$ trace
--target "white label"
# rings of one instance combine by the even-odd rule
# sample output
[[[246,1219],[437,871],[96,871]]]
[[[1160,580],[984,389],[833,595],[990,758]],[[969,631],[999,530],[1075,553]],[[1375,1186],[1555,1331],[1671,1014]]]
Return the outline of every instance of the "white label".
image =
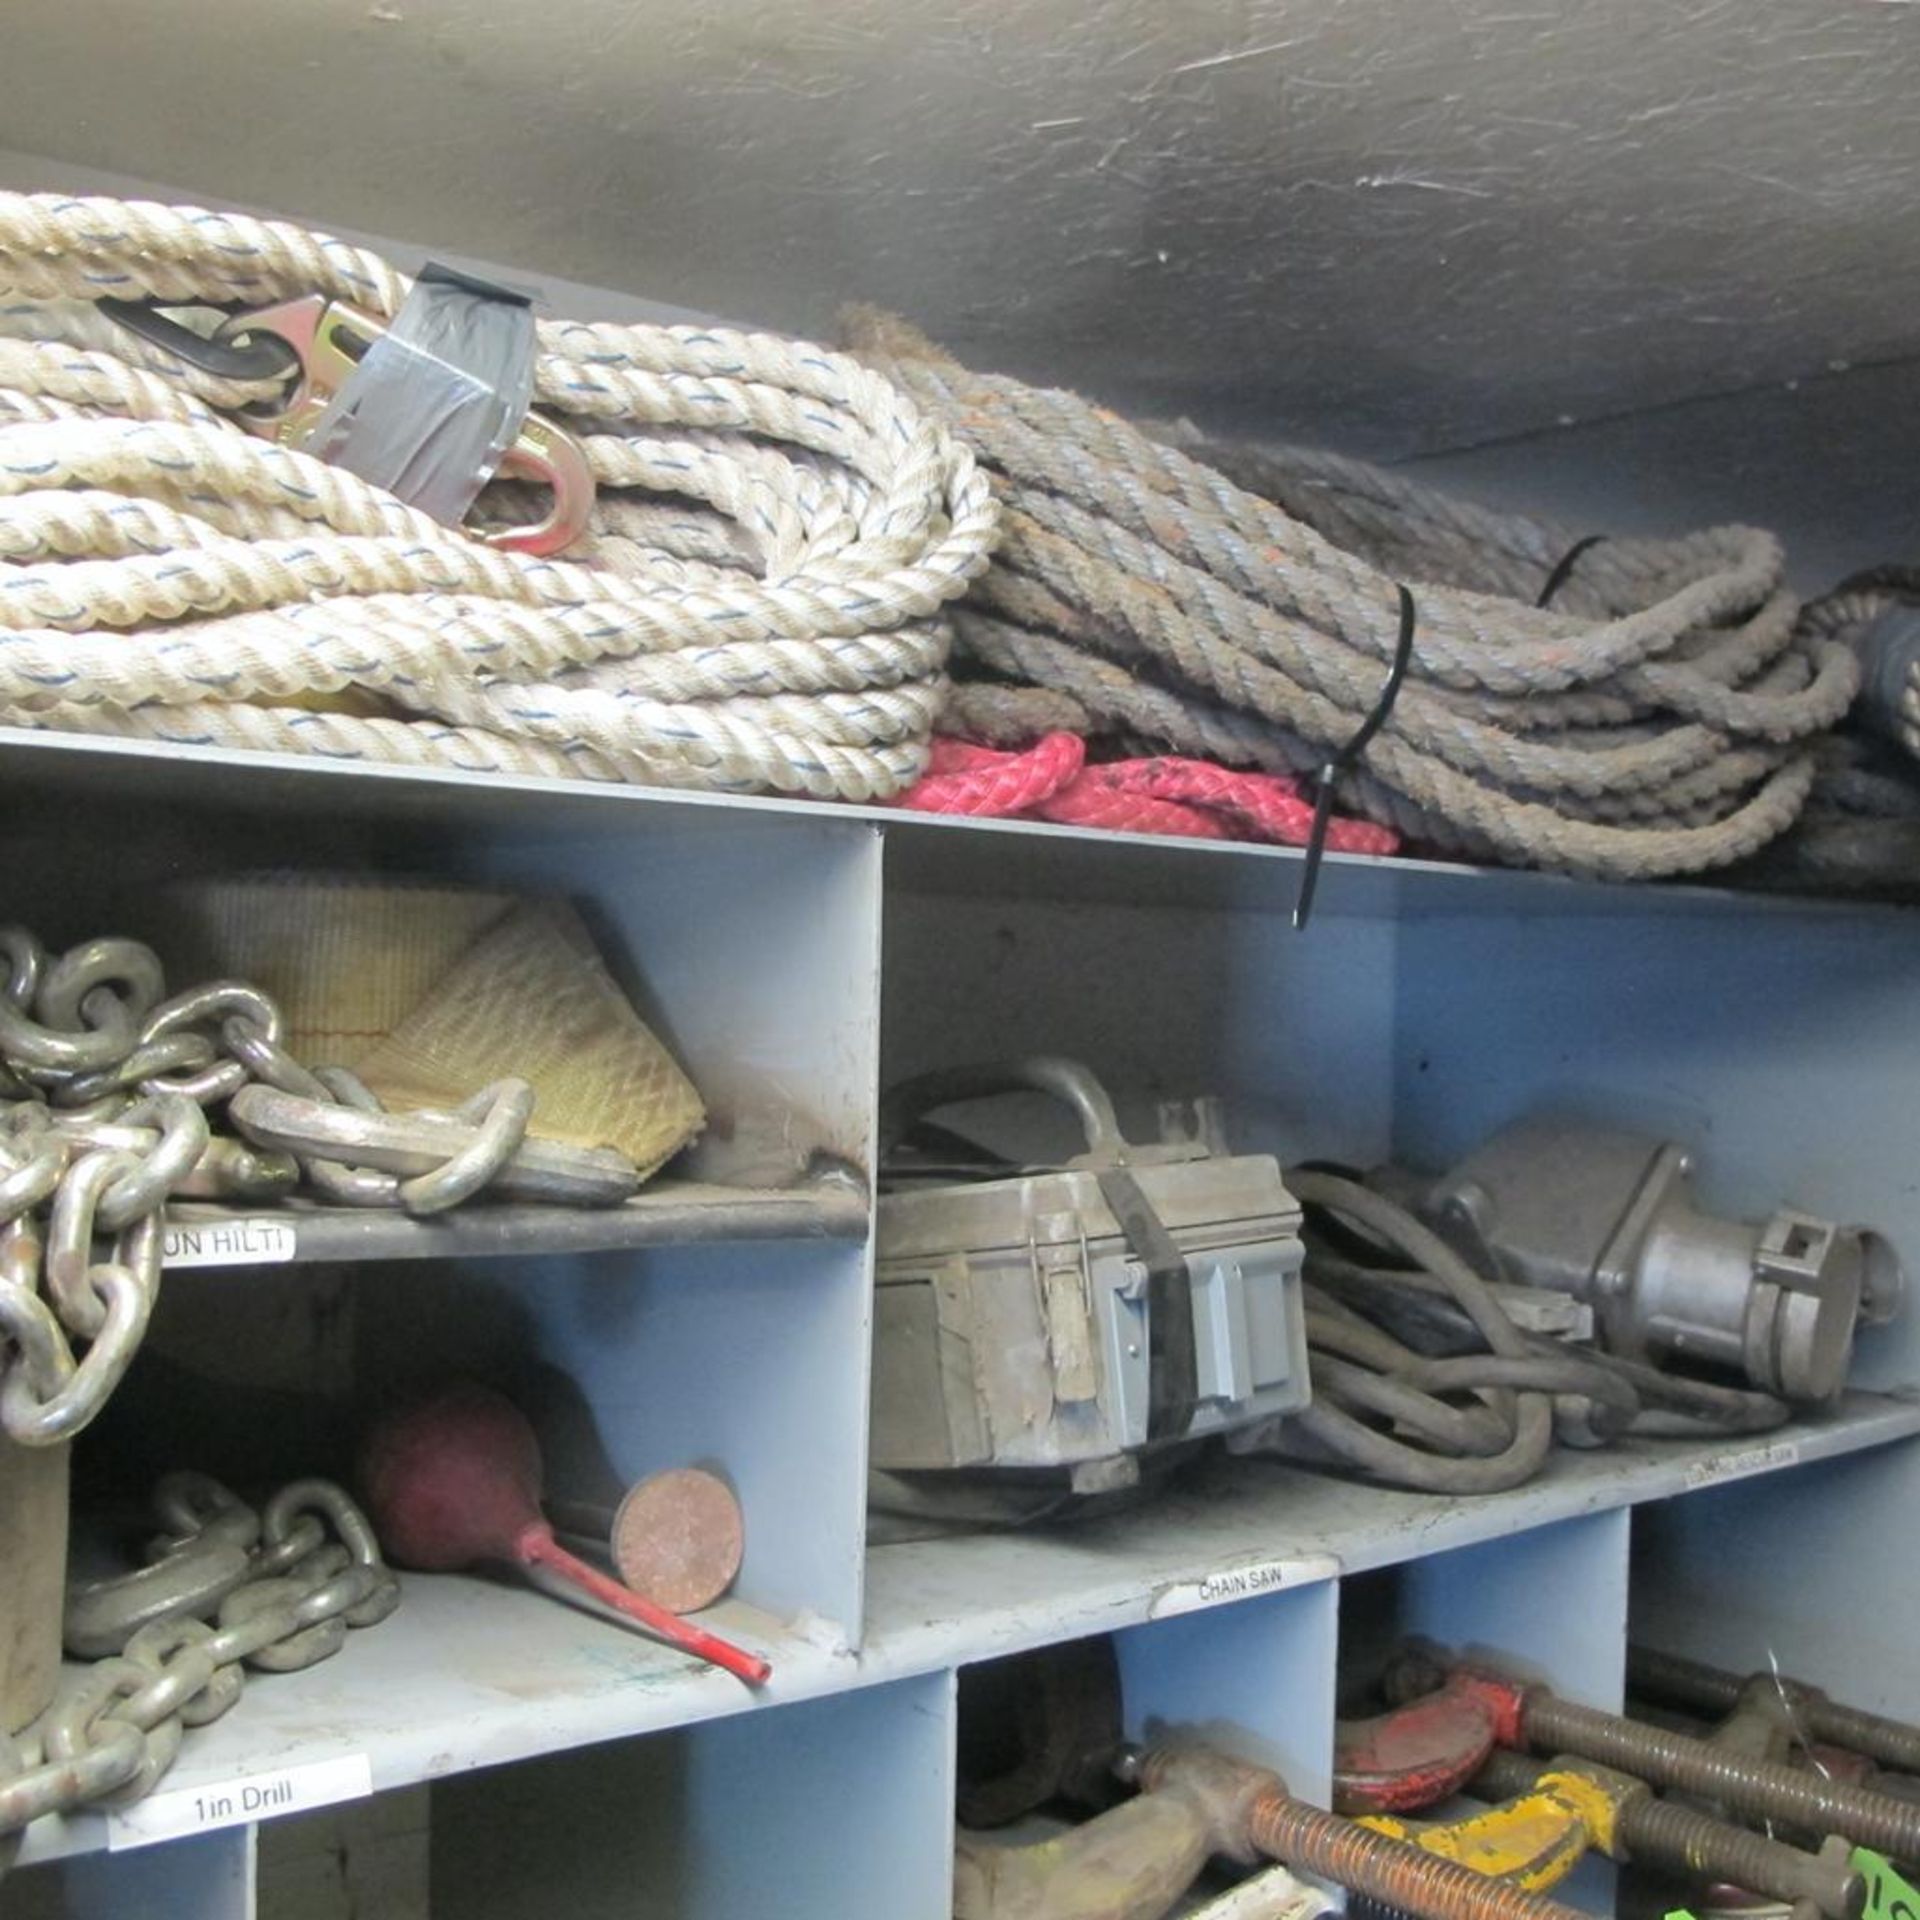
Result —
[[[1800,1457],[1798,1445],[1794,1442],[1782,1441],[1758,1445],[1716,1455],[1688,1466],[1685,1484],[1690,1489],[1797,1464]]]
[[[1158,1619],[1215,1606],[1335,1576],[1340,1568],[1332,1556],[1310,1556],[1297,1559],[1258,1561],[1221,1568],[1194,1581],[1174,1583],[1159,1590],[1149,1603],[1148,1618]]]
[[[210,1222],[170,1222],[164,1227],[162,1260],[165,1267],[188,1268],[283,1263],[295,1259],[297,1248],[296,1226],[284,1219],[250,1217]]]
[[[109,1849],[114,1851],[271,1818],[369,1796],[372,1791],[370,1761],[365,1753],[158,1793],[125,1808],[107,1811]]]
[[[1207,1920],[1313,1920],[1334,1910],[1334,1900],[1320,1888],[1297,1881],[1285,1867],[1272,1867],[1241,1883],[1238,1887],[1212,1900],[1203,1910]]]

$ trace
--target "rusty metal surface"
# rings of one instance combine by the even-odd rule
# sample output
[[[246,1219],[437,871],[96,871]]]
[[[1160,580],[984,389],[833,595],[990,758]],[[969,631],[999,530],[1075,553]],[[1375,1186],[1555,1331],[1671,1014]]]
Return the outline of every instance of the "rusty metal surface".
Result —
[[[1838,1703],[1808,1682],[1774,1672],[1743,1676],[1709,1664],[1637,1644],[1628,1649],[1628,1685],[1634,1692],[1708,1712],[1725,1713],[1736,1709],[1744,1691],[1757,1684],[1776,1690],[1803,1734],[1905,1772],[1920,1772],[1920,1726]]]
[[[698,1468],[673,1468],[636,1482],[620,1503],[610,1532],[614,1563],[626,1586],[672,1613],[685,1614],[707,1608],[727,1591],[738,1573],[744,1550],[744,1523],[739,1503],[724,1480]]]
[[[1438,1689],[1368,1719],[1342,1719],[1337,1726],[1334,1766],[1334,1806],[1343,1813],[1408,1811],[1432,1805],[1456,1792],[1479,1769],[1496,1742],[1496,1716],[1480,1687],[1468,1676],[1451,1673]]]

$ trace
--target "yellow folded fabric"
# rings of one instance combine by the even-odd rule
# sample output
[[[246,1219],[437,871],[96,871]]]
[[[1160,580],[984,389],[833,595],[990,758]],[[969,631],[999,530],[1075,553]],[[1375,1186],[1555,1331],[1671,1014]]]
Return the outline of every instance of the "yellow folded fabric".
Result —
[[[706,1116],[698,1092],[612,979],[579,915],[565,901],[397,881],[286,873],[191,883],[169,890],[162,918],[164,951],[177,980],[235,977],[256,983],[281,1005],[289,1050],[306,1064],[349,1066],[391,1107],[453,1106],[491,1081],[511,1075],[531,1081],[537,1098],[530,1130],[543,1137],[618,1148],[650,1173],[698,1134]]]
[[[698,1092],[667,1050],[644,1024],[607,970],[577,914],[562,902],[544,899],[519,904],[485,932],[391,1034],[360,1058],[355,1069],[390,1106],[450,1106],[493,1079],[512,1074],[531,1081],[537,1093],[532,1131],[576,1144],[616,1146],[648,1174],[696,1136],[706,1118]]]

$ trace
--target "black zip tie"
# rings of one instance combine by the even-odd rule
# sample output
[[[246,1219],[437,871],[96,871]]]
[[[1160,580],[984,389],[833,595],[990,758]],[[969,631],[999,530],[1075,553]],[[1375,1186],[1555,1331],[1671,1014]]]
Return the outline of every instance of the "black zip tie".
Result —
[[[1585,536],[1577,541],[1564,553],[1551,570],[1535,602],[1536,609],[1546,609],[1568,580],[1579,560],[1589,551],[1609,538],[1605,533],[1598,533]]]
[[[1391,668],[1378,699],[1350,740],[1320,769],[1313,817],[1306,846],[1301,883],[1293,914],[1293,928],[1303,930],[1310,916],[1339,776],[1352,769],[1392,712],[1412,656],[1418,609],[1411,591],[1403,584],[1398,586],[1400,626]]]

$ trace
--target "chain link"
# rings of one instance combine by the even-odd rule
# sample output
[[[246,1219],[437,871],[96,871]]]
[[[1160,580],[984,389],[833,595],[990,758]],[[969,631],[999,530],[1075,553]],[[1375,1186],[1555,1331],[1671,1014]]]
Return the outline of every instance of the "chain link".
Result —
[[[152,1505],[162,1531],[148,1546],[149,1563],[133,1572],[72,1588],[68,1608],[68,1648],[99,1656],[70,1680],[34,1727],[14,1741],[0,1734],[0,1873],[12,1862],[25,1827],[47,1814],[130,1803],[151,1791],[177,1758],[186,1732],[228,1712],[243,1692],[243,1666],[266,1672],[296,1671],[337,1653],[349,1633],[386,1619],[400,1601],[399,1585],[382,1560],[371,1524],[342,1488],[326,1480],[306,1479],[282,1488],[259,1514],[206,1476],[179,1474],[162,1479]]]
[[[453,1113],[387,1114],[371,1091],[341,1068],[309,1068],[287,1051],[282,1011],[256,986],[224,979],[169,996],[158,956],[135,940],[103,937],[52,958],[27,929],[0,926],[0,1433],[20,1444],[45,1447],[73,1436],[94,1418],[131,1362],[148,1323],[159,1287],[165,1207],[177,1197],[272,1203],[303,1182],[323,1202],[435,1214],[486,1190],[567,1204],[614,1205],[634,1192],[639,1174],[622,1154],[527,1139],[534,1098],[525,1081],[498,1081]],[[250,1119],[250,1093],[271,1096],[260,1120]]]

